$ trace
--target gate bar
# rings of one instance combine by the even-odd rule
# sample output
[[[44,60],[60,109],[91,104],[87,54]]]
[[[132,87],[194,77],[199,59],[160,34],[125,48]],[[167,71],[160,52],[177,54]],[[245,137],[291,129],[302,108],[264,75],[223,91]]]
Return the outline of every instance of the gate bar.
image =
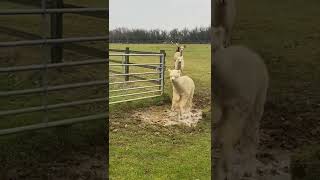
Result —
[[[137,75],[141,75],[156,74],[160,74],[160,72],[146,72],[144,73],[134,73],[120,74],[113,74],[109,75],[109,77],[120,76],[124,76]]]
[[[75,118],[66,119],[55,121],[50,122],[42,123],[31,125],[13,128],[8,129],[0,130],[0,136],[3,135],[13,134],[15,133],[41,129],[46,128],[61,126],[70,125],[76,123],[78,123],[93,120],[97,120],[106,118],[106,119],[108,118],[108,114],[106,113],[102,113],[100,114],[87,116]]]
[[[40,69],[47,68],[53,68],[64,67],[77,66],[84,65],[99,64],[103,64],[108,62],[108,60],[104,59],[97,59],[95,60],[91,60],[77,61],[60,63],[48,64],[46,66],[42,64],[40,65],[34,65],[20,66],[10,67],[0,68],[0,73],[16,72],[21,71],[42,70]]]
[[[137,65],[135,66],[145,68],[154,69],[158,69],[158,66],[150,65]],[[109,62],[115,62],[121,64],[122,64],[122,61],[113,60],[109,59]],[[134,63],[128,63],[131,64],[136,64]]]
[[[152,86],[145,86],[139,87],[129,88],[123,89],[113,90],[109,90],[109,92],[118,92],[132,90],[141,89],[152,88],[159,87],[162,85],[156,85]]]
[[[162,96],[160,95],[155,95],[153,96],[148,96],[139,98],[135,98],[131,99],[118,101],[110,102],[109,101],[109,105],[123,102],[128,102],[138,100],[146,99],[156,97]]]
[[[132,81],[118,82],[109,83],[109,85],[120,84],[130,83],[141,82],[155,81],[159,81],[162,79],[149,79],[145,80],[138,80]]]
[[[83,87],[97,85],[107,85],[108,83],[108,81],[101,80],[99,81],[92,81],[84,83],[78,83],[61,85],[48,87],[46,88],[39,88],[22,90],[8,91],[0,92],[0,97],[7,96],[18,95],[31,94],[43,92],[48,91],[54,91],[67,89]]]
[[[89,37],[71,38],[66,38],[54,39],[36,40],[32,40],[16,41],[4,42],[0,42],[0,47],[13,47],[22,46],[41,45],[53,44],[70,43],[82,42],[101,41],[106,41],[108,40],[108,36],[92,36],[94,37]]]
[[[79,105],[90,104],[99,102],[103,102],[108,100],[108,98],[98,98],[94,99],[90,99],[77,101],[71,101],[73,102],[55,104],[51,105],[43,106],[39,106],[27,108],[19,109],[14,110],[0,111],[0,116],[14,115],[26,113],[41,111],[46,109],[47,110],[60,109],[58,108],[70,107]]]
[[[161,90],[156,90],[154,91],[149,91],[138,93],[134,93],[128,94],[118,95],[109,97],[110,99],[115,98],[123,97],[126,96],[130,96],[137,95],[146,94],[158,92],[161,92]]]
[[[91,12],[105,12],[107,13],[109,8],[52,8],[48,9],[30,9],[12,10],[0,10],[0,15],[28,15],[41,14],[45,14],[62,13],[72,13]]]
[[[164,55],[159,53],[147,54],[139,54],[133,53],[135,54],[130,53],[132,54],[126,54],[116,53],[112,53],[108,55],[111,56],[164,56]]]
[[[133,64],[109,64],[109,66],[135,66],[150,65],[162,65],[159,63],[139,63],[141,64],[135,63],[131,63]],[[155,67],[157,66],[152,66]]]
[[[161,54],[157,52],[152,52],[140,51],[130,50],[129,53],[131,53],[138,54],[136,53],[145,54]],[[109,49],[110,52],[123,52],[124,54],[125,50],[115,49],[114,49]]]

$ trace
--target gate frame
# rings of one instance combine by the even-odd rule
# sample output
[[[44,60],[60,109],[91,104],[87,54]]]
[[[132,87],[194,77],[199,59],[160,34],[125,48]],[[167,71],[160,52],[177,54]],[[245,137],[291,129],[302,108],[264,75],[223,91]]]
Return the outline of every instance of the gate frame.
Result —
[[[22,94],[27,94],[42,93],[43,100],[41,106],[37,106],[19,109],[0,111],[0,117],[5,116],[41,111],[46,111],[45,116],[42,123],[36,123],[32,125],[22,126],[0,130],[0,135],[6,135],[28,131],[60,126],[70,125],[76,123],[92,120],[105,119],[108,117],[108,113],[103,113],[91,115],[48,122],[47,115],[48,110],[70,107],[78,105],[89,104],[100,102],[108,102],[108,97],[92,99],[81,100],[49,105],[47,101],[48,93],[50,91],[56,91],[66,89],[103,85],[108,85],[108,80],[99,80],[80,83],[66,84],[48,87],[46,78],[49,68],[77,66],[93,64],[104,64],[108,65],[108,52],[106,52],[106,58],[85,61],[65,62],[66,63],[60,62],[53,64],[48,64],[46,58],[43,59],[43,64],[37,64],[25,66],[0,67],[0,73],[7,72],[29,71],[34,70],[42,70],[43,72],[42,77],[43,79],[41,88],[16,90],[12,91],[0,91],[0,97]],[[41,9],[28,9],[0,10],[0,16],[25,15],[41,15],[43,20],[43,24],[47,23],[46,18],[47,14],[54,15],[60,14],[61,16],[66,13],[84,13],[101,12],[106,13],[106,21],[108,17],[109,8],[103,8],[46,8],[46,0],[41,0]],[[40,45],[47,46],[45,45],[60,46],[65,43],[85,42],[96,41],[106,41],[108,44],[108,36],[76,37],[78,38],[53,38],[49,39],[43,36],[42,39],[34,40],[24,40],[18,41],[0,42],[0,48],[6,47],[31,46]]]
[[[135,51],[129,49],[129,47],[126,47],[125,50],[115,49],[109,49],[109,51],[114,52],[122,52],[120,53],[109,54],[109,58],[111,56],[120,56],[124,57],[124,63],[118,60],[115,60],[109,59],[109,63],[110,62],[120,63],[118,64],[109,64],[109,66],[124,66],[125,70],[124,74],[115,74],[120,76],[124,76],[124,82],[131,82],[154,81],[158,81],[160,85],[152,86],[138,87],[134,88],[130,88],[130,90],[136,89],[140,89],[152,87],[159,87],[159,91],[150,91],[139,93],[130,94],[127,96],[133,95],[137,95],[150,93],[155,92],[162,92],[158,95],[157,95],[142,97],[123,100],[112,102],[109,101],[109,105],[114,104],[139,100],[156,97],[162,96],[164,92],[165,70],[165,62],[166,54],[164,50],[160,50],[160,52]],[[148,79],[136,76],[134,75],[138,75],[151,74],[151,73],[152,72],[140,73],[131,73],[130,75],[130,66],[136,66],[140,67],[156,69],[161,72],[153,73],[152,74],[159,74],[159,78],[157,79]],[[159,63],[130,63],[129,58],[130,60],[130,56],[159,56]],[[133,76],[143,80],[129,81],[129,80],[129,76]],[[119,89],[121,90],[112,90],[108,92],[122,91],[124,89]],[[122,96],[125,97],[125,95]],[[159,66],[154,66],[157,65]],[[120,72],[115,72],[118,73]],[[111,98],[113,97],[108,97]]]

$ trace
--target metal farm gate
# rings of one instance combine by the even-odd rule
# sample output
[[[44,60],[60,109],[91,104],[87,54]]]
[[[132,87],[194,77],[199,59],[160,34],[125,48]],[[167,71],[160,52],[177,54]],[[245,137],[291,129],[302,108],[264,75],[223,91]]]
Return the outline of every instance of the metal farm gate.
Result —
[[[165,56],[166,56],[164,49],[158,53],[154,52],[130,51],[127,46],[126,50],[109,49],[109,52],[118,52],[116,53],[109,53],[109,82],[109,104],[114,104],[150,98],[157,97],[162,95],[164,91]]]
[[[99,102],[107,104],[108,98],[107,93],[102,97],[91,99],[84,97],[75,101],[49,104],[50,93],[63,92],[63,90],[77,89],[87,87],[97,86],[106,89],[108,85],[107,74],[106,74],[104,79],[86,80],[83,82],[71,83],[49,86],[47,76],[49,70],[70,67],[98,65],[105,67],[107,73],[108,61],[107,58],[107,44],[108,36],[95,36],[62,38],[62,18],[64,14],[76,14],[86,16],[91,16],[91,13],[96,14],[100,13],[99,16],[92,15],[92,17],[101,18],[105,18],[105,31],[107,31],[108,8],[92,8],[63,4],[63,0],[50,0],[52,4],[48,7],[45,0],[39,0],[41,3],[41,8],[36,9],[20,9],[0,10],[0,17],[14,16],[18,15],[23,16],[41,16],[43,21],[43,26],[51,26],[51,35],[49,38],[44,35],[41,37],[25,32],[24,34],[14,30],[3,27],[1,33],[6,30],[9,33],[13,32],[18,36],[22,34],[36,38],[36,40],[24,40],[4,42],[0,42],[0,50],[19,47],[31,47],[38,46],[51,48],[49,55],[44,54],[40,64],[5,66],[0,66],[0,74],[35,71],[41,71],[41,87],[33,88],[15,89],[3,90],[4,86],[0,91],[0,117],[0,121],[4,122],[8,116],[13,116],[27,113],[44,112],[42,117],[38,120],[31,124],[19,126],[19,123],[13,124],[16,126],[7,128],[4,126],[0,128],[0,135],[10,134],[19,132],[66,125],[74,123],[107,118],[107,108],[104,112],[95,114],[58,120],[52,120],[48,119],[48,114],[53,110],[82,105],[94,104]],[[100,58],[80,61],[75,61],[63,62],[61,50],[65,44],[73,44],[74,49],[87,50],[91,48],[82,46],[75,44],[81,42],[106,42],[105,51],[92,49],[92,54],[100,54]],[[7,105],[1,104],[5,98],[12,97],[17,97],[18,102],[21,95],[29,95],[31,94],[38,94],[42,99],[41,105],[29,107],[20,107],[13,109],[6,109]],[[33,0],[29,3],[37,1]],[[43,32],[45,35],[47,32]]]

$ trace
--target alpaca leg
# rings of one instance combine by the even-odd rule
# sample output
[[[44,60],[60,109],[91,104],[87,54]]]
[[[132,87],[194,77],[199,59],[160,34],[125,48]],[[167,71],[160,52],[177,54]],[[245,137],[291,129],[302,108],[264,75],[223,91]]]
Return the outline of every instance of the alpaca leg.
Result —
[[[177,106],[177,101],[173,99],[172,102],[171,111],[175,111]]]
[[[190,111],[192,109],[193,103],[194,89],[192,89],[189,99],[188,103],[190,104],[188,104]]]
[[[191,111],[191,109],[190,104],[191,100],[189,95],[187,98],[186,96],[186,102],[184,107],[184,111],[187,113]]]
[[[244,129],[244,130],[243,134],[240,140],[241,162],[241,170],[240,174],[244,175],[242,176],[254,178],[256,177],[256,154],[258,134],[257,133],[257,125],[258,123],[255,118],[256,118],[252,112]]]
[[[186,106],[188,99],[188,97],[186,96],[182,96],[180,99],[179,103],[180,113],[181,117],[186,111]]]
[[[221,180],[233,178],[238,178],[233,176],[232,162],[234,158],[234,148],[235,144],[239,141],[241,136],[243,132],[244,125],[248,117],[248,113],[241,108],[240,106],[236,105],[232,105],[232,106],[225,108],[222,115],[217,127],[217,136],[215,141],[220,141],[222,146],[221,149],[221,156],[217,163],[216,179]]]
[[[175,103],[175,93],[173,91],[172,102],[171,111],[174,111]]]
[[[231,139],[226,136],[228,135],[224,132],[228,131],[227,128],[228,130],[227,124],[223,124],[225,125],[221,126],[217,133],[216,137],[216,141],[222,141],[220,152],[221,152],[219,158],[216,160],[215,165],[214,172],[213,170],[214,175],[213,179],[220,180],[230,179],[231,178],[233,153],[233,143]]]
[[[173,90],[172,104],[171,109],[173,111],[175,111],[178,105],[178,104],[180,97],[178,93],[175,91],[177,90]]]
[[[264,107],[266,95],[266,90],[262,90],[258,95],[256,99],[255,105],[254,105],[249,124],[245,130],[245,135],[241,142],[242,142],[242,147],[245,155],[243,156],[244,158],[243,162],[245,163],[243,167],[244,167],[244,171],[243,174],[247,176],[251,176],[254,180],[257,176],[256,171],[257,166],[256,161],[256,156],[259,145],[259,133],[260,121],[262,117],[264,111]]]
[[[187,105],[187,112],[190,112],[192,109],[192,99],[193,98],[189,97]]]

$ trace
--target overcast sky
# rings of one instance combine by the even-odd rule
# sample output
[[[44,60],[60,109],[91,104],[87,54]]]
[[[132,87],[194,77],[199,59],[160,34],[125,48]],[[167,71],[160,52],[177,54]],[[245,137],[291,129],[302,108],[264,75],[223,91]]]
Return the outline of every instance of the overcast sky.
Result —
[[[109,22],[110,30],[120,27],[134,28],[153,29],[170,30],[176,28],[181,29],[185,28],[203,27],[207,27],[210,25],[211,15],[211,0],[109,0]]]

